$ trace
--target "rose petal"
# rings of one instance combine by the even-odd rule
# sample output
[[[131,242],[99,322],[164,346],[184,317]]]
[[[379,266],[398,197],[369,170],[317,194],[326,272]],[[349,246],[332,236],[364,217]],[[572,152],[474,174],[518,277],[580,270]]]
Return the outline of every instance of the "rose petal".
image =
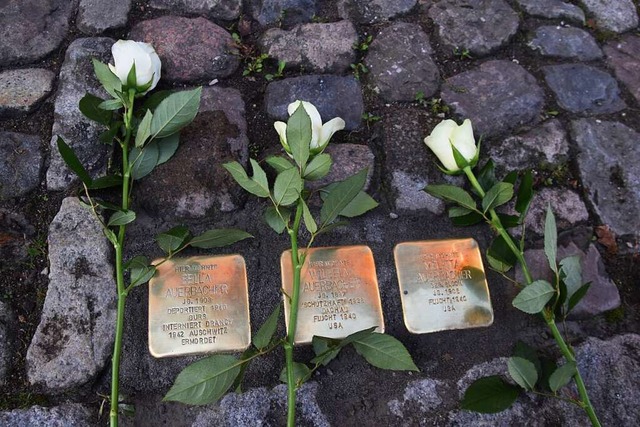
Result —
[[[337,117],[332,119],[323,125],[322,124],[321,132],[319,152],[323,151],[326,146],[335,132],[344,129],[345,125],[345,121],[339,117]]]
[[[462,125],[455,128],[451,135],[452,142],[456,148],[463,156],[467,161],[471,161],[476,156],[477,149],[473,133],[472,125],[470,119],[465,119]]]
[[[437,125],[429,136],[424,139],[425,144],[433,151],[445,168],[451,171],[455,171],[459,170],[454,159],[450,139],[453,131],[457,128],[457,124],[452,120],[448,119],[443,121]]]
[[[275,121],[277,122],[274,122],[274,127],[278,134],[282,145],[285,149],[286,151],[290,151],[288,144],[287,145],[286,134],[287,124],[283,122],[279,121]]]

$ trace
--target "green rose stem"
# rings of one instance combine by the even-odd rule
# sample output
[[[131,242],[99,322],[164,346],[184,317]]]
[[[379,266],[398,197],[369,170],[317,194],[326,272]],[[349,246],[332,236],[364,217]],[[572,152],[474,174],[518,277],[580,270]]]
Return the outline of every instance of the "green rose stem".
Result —
[[[527,285],[531,284],[533,280],[523,253],[517,246],[502,224],[495,210],[493,208],[489,210],[491,218],[488,222],[504,240],[507,245],[516,257],[521,266]],[[577,363],[573,351],[569,347],[562,336],[555,322],[553,313],[550,310],[546,309],[541,313],[543,317],[567,362]],[[593,426],[601,427],[590,400],[583,380],[579,370],[576,368],[573,377],[576,383],[577,388],[581,398],[581,402],[572,401],[582,408],[587,414]],[[485,192],[475,176],[470,166],[467,166],[462,169],[472,185],[481,197],[485,197]]]
[[[119,383],[120,360],[121,356],[124,320],[125,303],[128,291],[124,283],[123,253],[124,249],[124,241],[126,230],[126,225],[120,225],[116,241],[113,245],[115,249],[116,265],[117,299],[118,297],[117,309],[115,341],[112,359],[112,376],[111,391],[110,414],[110,425],[113,427],[118,427]],[[125,106],[124,124],[126,131],[124,140],[120,144],[122,151],[122,166],[123,174],[122,197],[122,210],[126,212],[129,209],[131,172],[131,168],[128,157],[129,145],[133,129],[132,122],[134,101],[136,90],[131,88],[128,93],[128,102]]]

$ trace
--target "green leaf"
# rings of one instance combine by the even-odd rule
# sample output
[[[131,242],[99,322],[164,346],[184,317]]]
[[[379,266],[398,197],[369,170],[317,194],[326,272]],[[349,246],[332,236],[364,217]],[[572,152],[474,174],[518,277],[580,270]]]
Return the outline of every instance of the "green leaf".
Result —
[[[541,371],[540,378],[538,382],[538,386],[546,390],[550,390],[549,384],[549,380],[551,376],[557,368],[556,362],[544,356],[541,360]]]
[[[569,298],[568,303],[567,314],[572,311],[575,307],[582,299],[587,293],[591,285],[591,282],[588,282],[576,290]]]
[[[301,102],[298,107],[288,120],[286,130],[287,143],[290,147],[291,153],[295,161],[300,168],[303,170],[309,157],[309,152],[312,135],[311,120],[309,116],[306,112]]]
[[[515,187],[515,184],[518,178],[518,172],[516,171],[512,171],[505,176],[502,181],[504,182],[513,184]]]
[[[342,181],[335,184],[327,195],[322,206],[320,215],[323,226],[335,220],[339,214],[343,211],[360,192],[365,185],[367,174],[366,167],[354,175]]]
[[[508,371],[513,380],[523,388],[527,390],[533,390],[538,379],[538,373],[533,363],[526,359],[519,357],[511,357],[508,361]]]
[[[454,160],[459,169],[463,170],[462,169],[469,165],[469,162],[452,143],[450,143]]]
[[[433,196],[444,200],[457,203],[461,206],[473,211],[477,211],[476,204],[471,195],[461,188],[452,185],[444,184],[437,185],[429,185],[423,190]]]
[[[121,176],[107,175],[96,179],[92,181],[90,185],[86,185],[90,189],[101,189],[115,187],[121,185],[123,181]]]
[[[127,76],[127,81],[126,86],[130,88],[135,88],[138,86],[136,72],[135,61],[134,61],[131,67]]]
[[[179,374],[171,388],[162,401],[176,401],[192,405],[204,405],[212,403],[218,400],[230,387],[239,373],[242,362],[237,360],[234,356],[226,355],[215,355],[198,361],[188,366]]]
[[[120,80],[116,75],[112,73],[109,67],[105,64],[96,59],[93,59],[93,65],[96,76],[103,87],[112,97],[117,98],[118,96],[117,92],[122,92],[122,84]]]
[[[112,112],[101,109],[99,106],[104,100],[92,94],[87,93],[79,102],[79,108],[83,115],[91,120],[92,120],[104,125],[109,125],[112,116]]]
[[[70,169],[74,172],[83,183],[88,186],[91,185],[92,181],[91,177],[77,157],[75,153],[72,148],[67,145],[62,138],[58,136],[57,140],[57,144],[58,150],[62,158]]]
[[[231,387],[236,393],[242,393],[242,384],[246,371],[251,363],[254,356],[258,355],[258,350],[250,346],[248,349],[244,351],[240,357],[242,363],[240,371],[233,383]]]
[[[131,166],[131,177],[135,180],[141,179],[152,171],[158,163],[159,157],[159,150],[157,144],[149,144],[143,148],[133,147],[129,154],[129,159]]]
[[[320,364],[326,366],[338,355],[342,347],[336,344],[336,340],[329,338],[318,336],[312,336],[312,344],[314,351],[316,355],[311,361],[311,363]]]
[[[515,265],[517,261],[516,257],[511,250],[502,236],[496,236],[487,251],[487,255],[505,265],[509,267],[507,270]]]
[[[281,234],[286,227],[285,223],[274,206],[269,206],[265,211],[264,218],[267,223],[276,233]],[[287,208],[279,207],[280,214],[288,221],[290,217],[290,212]]]
[[[187,227],[183,226],[176,226],[165,232],[161,233],[156,236],[156,240],[159,246],[165,253],[170,254],[183,247],[186,245],[191,237],[191,235]]]
[[[277,304],[276,307],[255,335],[253,339],[253,345],[259,349],[263,349],[267,347],[271,341],[277,329],[278,324],[278,320],[280,316],[280,304]]]
[[[575,255],[564,258],[560,262],[560,272],[567,289],[567,294],[569,298],[582,286],[582,277],[581,256]]]
[[[542,372],[542,368],[540,360],[535,349],[534,349],[522,341],[518,341],[515,347],[513,356],[528,360],[533,364],[539,377]]]
[[[308,231],[312,234],[316,232],[318,228],[316,223],[311,213],[307,204],[302,199],[303,211],[303,219],[306,227]]]
[[[348,217],[350,218],[359,216],[377,207],[378,204],[373,198],[363,191],[360,191],[356,196],[339,214],[341,216]]]
[[[555,294],[555,290],[550,283],[544,280],[537,280],[524,288],[514,299],[512,303],[513,306],[526,313],[531,314],[536,314],[542,311],[545,306]]]
[[[214,230],[209,230],[193,238],[189,243],[190,246],[199,248],[208,249],[228,246],[242,240],[254,237],[245,231],[237,229],[216,229]]]
[[[147,97],[142,106],[141,109],[142,112],[146,112],[146,110],[154,111],[163,100],[174,92],[167,90],[162,90],[160,91],[154,91],[151,95]]]
[[[154,112],[151,124],[151,134],[153,138],[163,138],[179,131],[179,130],[193,121],[198,111],[201,95],[202,87],[197,88],[189,91],[184,91],[171,94],[162,100]]]
[[[555,217],[551,209],[550,205],[548,205],[545,221],[544,238],[544,251],[547,257],[551,270],[557,273],[557,260],[556,262],[557,254],[557,231]]]
[[[520,215],[522,222],[528,211],[534,194],[533,189],[533,178],[532,174],[530,170],[527,170],[523,176],[520,182],[515,207],[516,211],[521,214]]]
[[[551,390],[555,393],[561,388],[568,384],[576,372],[576,366],[575,362],[568,362],[555,370],[549,379],[549,386]]]
[[[299,198],[303,183],[298,170],[295,168],[290,168],[278,174],[274,184],[274,203],[279,206],[281,205],[286,206],[291,204]]]
[[[311,181],[320,179],[326,176],[329,172],[332,164],[332,160],[330,154],[323,153],[315,156],[307,166],[305,169],[305,173],[304,178]]]
[[[295,166],[287,159],[283,157],[277,156],[270,156],[265,159],[266,163],[270,165],[277,173],[279,173]]]
[[[465,392],[461,405],[462,409],[483,413],[498,413],[510,407],[522,392],[521,388],[507,383],[498,376],[488,376],[490,377],[481,378],[472,383]]]
[[[151,123],[153,116],[150,110],[148,110],[139,125],[137,131],[135,139],[135,147],[142,148],[144,144],[151,134]]]
[[[147,282],[153,277],[156,271],[155,266],[149,265],[147,257],[142,256],[137,256],[132,259],[126,264],[125,269],[130,270],[130,279],[131,277],[130,286],[134,287],[138,286]]]
[[[466,208],[459,206],[451,206],[448,211],[448,216],[451,218],[455,218],[464,216],[474,212]]]
[[[294,381],[297,387],[302,384],[310,378],[311,372],[310,368],[305,364],[297,362],[293,362]],[[287,383],[287,367],[285,366],[280,373],[279,380],[284,383]]]
[[[179,137],[180,133],[176,133],[164,138],[152,140],[149,144],[153,144],[157,145],[159,153],[157,165],[164,163],[170,159],[175,153],[179,145],[180,138]]]
[[[469,226],[477,224],[483,220],[483,216],[476,212],[471,212],[468,214],[463,216],[455,217],[451,218],[453,224],[457,226]]]
[[[382,369],[397,370],[420,371],[414,363],[409,353],[401,342],[395,338],[389,335],[377,333],[373,333],[355,340],[353,344],[357,352],[361,355],[372,365]]]
[[[110,122],[109,129],[103,132],[99,136],[99,141],[104,144],[112,145],[114,139],[120,130],[123,125],[123,122],[119,121]]]
[[[104,101],[98,105],[98,108],[103,109],[101,110],[112,111],[117,110],[123,107],[123,102],[119,99],[110,99]]]
[[[482,201],[483,212],[486,212],[490,210],[506,203],[513,197],[514,192],[513,188],[513,184],[501,182],[499,182],[492,187],[485,195]]]
[[[501,261],[493,257],[487,252],[486,256],[491,268],[499,272],[505,273],[509,271],[510,270],[512,266]]]
[[[264,187],[260,185],[255,181],[249,178],[243,167],[236,161],[226,163],[222,165],[226,170],[230,172],[235,181],[244,189],[250,193],[263,198],[269,197],[270,194],[269,189]]]
[[[495,176],[495,166],[493,161],[490,158],[483,167],[479,173],[477,179],[480,185],[485,191],[491,188],[498,183],[498,182]]]
[[[107,224],[109,226],[120,226],[128,224],[134,221],[136,217],[135,212],[130,210],[126,211],[120,211],[120,210],[113,213],[110,218]]]
[[[267,193],[269,190],[269,186],[266,174],[258,162],[253,159],[250,159],[250,163],[253,171],[253,175],[252,179],[261,187],[267,189]]]
[[[339,227],[348,225],[348,221],[338,221],[330,224],[324,225],[322,225],[322,226],[316,234],[317,235],[323,234],[333,230],[334,229]]]
[[[501,213],[497,213],[497,215],[500,220],[500,221],[505,228],[512,228],[517,226],[521,224],[521,219],[519,216],[515,215],[510,215]]]

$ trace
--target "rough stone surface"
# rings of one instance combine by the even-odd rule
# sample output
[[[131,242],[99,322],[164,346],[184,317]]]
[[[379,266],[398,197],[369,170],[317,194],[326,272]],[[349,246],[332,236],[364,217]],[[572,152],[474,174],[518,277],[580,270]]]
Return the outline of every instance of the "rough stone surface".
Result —
[[[592,36],[586,31],[573,27],[543,26],[536,29],[534,37],[529,44],[530,47],[539,51],[544,56],[572,59],[583,61],[587,61],[599,59],[603,56],[602,51]]]
[[[440,406],[442,402],[439,391],[443,386],[443,382],[429,378],[424,379],[417,380],[410,382],[406,387],[402,399],[394,399],[388,402],[389,411],[398,417],[403,419],[404,423],[419,424],[421,414],[432,411]],[[413,415],[418,415],[417,419],[412,418]]]
[[[163,10],[167,10],[173,13],[180,14],[202,14],[215,19],[232,20],[238,18],[241,10],[241,0],[151,0],[149,5],[153,8]]]
[[[286,26],[291,26],[297,24],[310,22],[317,12],[316,0],[247,0],[248,6],[252,17],[261,25],[265,26],[280,22]]]
[[[264,33],[260,41],[262,51],[278,61],[285,61],[287,67],[302,67],[306,71],[322,73],[341,73],[349,69],[351,63],[355,62],[356,55],[353,46],[358,40],[358,35],[354,26],[349,20],[332,23],[323,23],[299,25],[288,31],[277,28],[273,28]]]
[[[510,61],[502,60],[486,61],[477,68],[454,76],[446,80],[441,93],[442,100],[453,108],[458,116],[471,119],[473,123],[475,135],[493,136],[515,129],[523,125],[537,121],[544,106],[544,93],[537,83],[535,78],[522,67]]]
[[[617,235],[637,233],[640,229],[640,167],[637,160],[640,156],[640,134],[622,123],[587,119],[580,119],[572,122],[571,136],[580,150],[577,158],[580,175],[588,197],[596,213],[604,224],[609,225]]]
[[[0,386],[4,386],[7,372],[8,371],[14,345],[13,344],[12,330],[14,322],[13,315],[9,307],[4,302],[0,300]]]
[[[554,167],[566,161],[569,153],[569,145],[567,133],[559,120],[551,119],[539,126],[523,134],[509,137],[497,143],[487,142],[486,147],[497,168],[506,171],[520,170],[544,167]]]
[[[136,190],[136,199],[144,209],[152,215],[164,218],[202,218],[215,209],[226,212],[234,210],[243,203],[244,195],[241,189],[221,165],[228,161],[237,160],[246,165],[248,158],[247,124],[244,115],[244,103],[239,92],[235,89],[215,87],[204,87],[199,111],[193,123],[182,131],[180,137],[181,143],[175,155],[167,162],[158,166],[149,176],[141,179]]]
[[[11,63],[33,61],[44,57],[58,48],[65,37],[69,28],[69,21],[73,13],[77,0],[56,0],[29,2],[21,0],[6,0],[0,3],[0,61],[3,65]]]
[[[6,209],[0,209],[0,259],[3,261],[0,268],[9,265],[11,261],[18,262],[27,258],[30,239],[35,235],[35,229],[22,214]]]
[[[374,171],[375,157],[369,146],[346,143],[344,144],[329,144],[324,152],[330,155],[333,161],[330,171],[325,177],[320,180],[309,183],[311,188],[321,188],[333,182],[343,180],[366,168],[368,169],[367,179],[365,183],[364,190],[369,189],[370,180]]]
[[[436,166],[434,159],[423,143],[424,136],[429,133],[427,129],[428,116],[427,112],[411,109],[407,109],[384,116],[382,120],[383,128],[383,144],[385,155],[385,172],[392,177],[388,195],[397,213],[419,212],[425,210],[437,215],[442,214],[446,208],[443,201],[422,191],[427,184],[435,184],[445,182],[460,184],[460,181],[453,177],[443,175]]]
[[[582,283],[591,282],[591,286],[584,297],[572,311],[569,317],[574,319],[589,318],[619,307],[621,301],[617,287],[610,279],[597,248],[591,243],[585,251],[572,242],[565,245],[560,245],[558,249],[558,261],[566,257],[576,255],[580,257],[582,269]],[[525,252],[525,258],[531,274],[537,279],[544,279],[552,282],[554,275],[548,265],[548,260],[543,249],[530,249]],[[524,278],[519,266],[516,271],[516,279],[522,283]],[[559,205],[554,205],[555,210]],[[575,292],[575,288],[569,292]]]
[[[86,383],[102,371],[110,356],[113,347],[116,297],[116,290],[109,243],[103,235],[102,230],[89,208],[83,206],[77,198],[66,198],[50,226],[48,240],[49,261],[50,265],[49,284],[40,322],[27,352],[26,361],[28,378],[31,384],[42,386],[46,390],[53,393],[61,392]]]
[[[370,73],[370,77],[375,85],[375,89],[385,101],[414,101],[417,93],[422,92],[425,97],[432,97],[439,89],[441,80],[438,68],[430,56],[432,50],[428,37],[421,29],[418,24],[397,23],[383,29],[375,38],[370,46],[366,61]]]
[[[110,60],[110,49],[115,40],[108,38],[83,38],[74,40],[67,50],[60,73],[57,93],[54,108],[54,121],[52,132],[49,169],[46,176],[48,190],[63,190],[76,178],[73,172],[69,170],[59,154],[57,147],[57,137],[60,136],[75,152],[79,159],[94,178],[103,175],[105,171],[110,148],[98,140],[99,134],[104,131],[104,127],[88,120],[78,109],[79,100],[88,92],[104,99],[108,96],[94,76],[92,59],[96,58],[106,63]]]
[[[551,205],[556,219],[556,223],[559,230],[568,229],[588,220],[589,216],[586,207],[578,194],[572,190],[557,188],[547,188],[537,191],[531,203],[525,222],[527,231],[543,235],[547,206]]]
[[[365,24],[370,24],[385,21],[407,13],[416,5],[417,0],[397,0],[393,1],[381,0],[338,0],[338,11],[340,16],[344,19],[350,19],[358,23]]]
[[[316,106],[324,123],[337,116],[345,119],[345,130],[353,130],[359,127],[364,110],[362,92],[359,82],[351,76],[346,77],[329,75],[309,75],[290,78],[270,83],[267,87],[265,101],[267,112],[272,118],[285,121],[288,119],[287,106],[296,100],[304,100],[310,102]]]
[[[582,24],[585,22],[585,15],[582,9],[576,5],[558,0],[516,0],[519,6],[524,9],[525,12],[533,16],[552,19],[566,19],[576,21]]]
[[[638,15],[635,3],[631,0],[581,0],[588,12],[593,15],[598,28],[618,33],[622,33],[638,26]]]
[[[24,134],[12,132],[0,132],[0,200],[22,196],[35,188],[40,183],[40,175],[43,164],[43,156],[40,147],[41,142],[38,136]]]
[[[45,408],[37,405],[27,409],[17,409],[12,411],[0,412],[0,425],[16,427],[87,427],[95,425],[95,415],[86,407],[80,404],[65,404],[58,406]]]
[[[100,0],[80,0],[78,12],[77,23],[78,28],[84,33],[90,35],[102,34],[105,31],[122,27],[126,25],[129,13],[131,9],[132,0],[112,0],[107,2]]]
[[[56,75],[52,72],[44,69],[31,68],[27,69],[8,70],[0,73],[0,117],[31,112],[38,103],[48,96],[52,89],[53,81]]]
[[[519,25],[519,18],[516,12],[503,0],[444,0],[436,3],[429,9],[429,17],[433,20],[438,32],[439,37],[449,52],[453,53],[455,49],[468,50],[471,54],[480,56],[486,55],[504,45],[517,32]]]
[[[628,89],[638,102],[640,102],[640,37],[630,34],[619,40],[611,41],[604,46],[604,51],[607,58],[607,64],[614,69],[615,75]]]
[[[610,74],[591,66],[576,63],[570,64],[553,65],[542,67],[546,82],[553,92],[560,107],[571,112],[586,115],[604,114],[617,112],[626,108],[626,104],[620,97],[620,91],[617,83]]]
[[[183,17],[171,16],[165,16],[160,18],[144,21],[138,24],[131,30],[130,39],[152,43],[162,62],[162,79],[182,82],[201,79],[211,79],[230,76],[237,68],[239,64],[239,58],[235,44],[230,34],[223,28],[202,17],[192,19]]]

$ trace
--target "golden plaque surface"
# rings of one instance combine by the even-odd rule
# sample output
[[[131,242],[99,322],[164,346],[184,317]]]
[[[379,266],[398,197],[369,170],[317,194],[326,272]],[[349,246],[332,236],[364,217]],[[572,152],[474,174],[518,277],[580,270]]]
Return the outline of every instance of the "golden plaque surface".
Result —
[[[243,351],[250,345],[250,325],[246,269],[244,259],[240,254],[208,257],[202,256],[170,260],[158,265],[156,274],[149,282],[149,350],[154,357],[162,357],[217,352]]]
[[[421,334],[445,330],[470,328],[488,326],[493,323],[493,311],[479,248],[477,243],[473,238],[463,239],[409,242],[399,243],[394,250],[394,254],[400,289],[405,324],[410,333]]]
[[[306,261],[301,271],[301,277],[298,319],[294,343],[301,344],[311,343],[313,335],[335,338],[343,338],[355,332],[375,326],[377,332],[384,332],[384,323],[373,255],[371,249],[366,246],[345,246],[309,249]],[[282,284],[285,295],[291,296],[293,291],[293,274],[291,256],[291,250],[286,250],[281,257]],[[285,302],[285,318],[288,326],[290,314],[290,305]]]

